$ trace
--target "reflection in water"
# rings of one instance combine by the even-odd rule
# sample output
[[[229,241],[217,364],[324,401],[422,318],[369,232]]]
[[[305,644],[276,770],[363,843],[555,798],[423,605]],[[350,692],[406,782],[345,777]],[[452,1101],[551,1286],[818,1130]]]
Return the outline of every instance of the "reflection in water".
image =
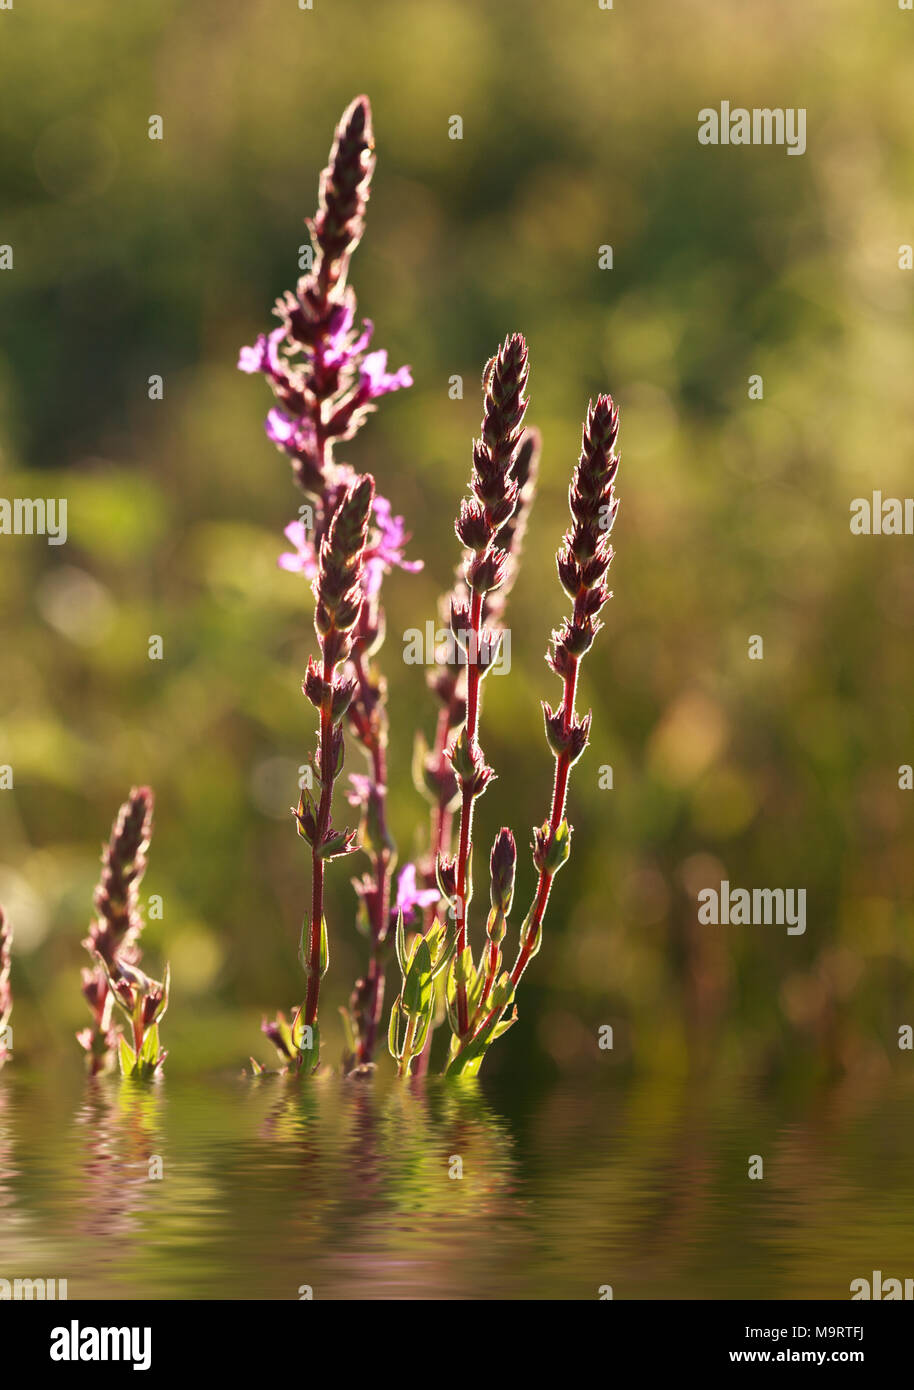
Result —
[[[18,1077],[15,1087],[0,1083],[0,1275],[68,1277],[71,1297],[368,1298],[596,1298],[607,1283],[617,1297],[848,1297],[850,1280],[878,1269],[909,1277],[914,1231],[914,1131],[910,1083],[881,1077],[816,1086],[742,1087],[694,1070],[677,1084],[603,1078],[575,1091],[557,1087],[525,1100],[512,1095],[503,1115],[477,1083],[277,1079],[136,1086],[105,1078],[66,1092]],[[753,1153],[764,1159],[764,1179],[748,1177]]]
[[[84,1214],[77,1227],[83,1237],[105,1244],[138,1231],[152,1185],[163,1178],[161,1115],[163,1102],[160,1084],[140,1085],[104,1077],[87,1077],[85,1098],[73,1121],[83,1144],[82,1168],[84,1179],[79,1205]]]
[[[332,1080],[307,1086],[276,1079],[277,1090],[261,1126],[261,1136],[274,1147],[274,1159],[289,1167],[289,1183],[295,1195],[283,1215],[301,1249],[318,1247],[320,1279],[330,1279],[338,1297],[472,1296],[480,1239],[489,1240],[486,1224],[507,1220],[513,1213],[514,1168],[510,1135],[506,1124],[496,1116],[475,1083],[448,1087],[421,1082],[384,1089],[359,1080],[337,1086]],[[311,1255],[301,1266],[301,1284],[308,1284],[318,1297],[332,1286],[320,1283]],[[429,1267],[430,1251],[434,1253],[434,1269]]]

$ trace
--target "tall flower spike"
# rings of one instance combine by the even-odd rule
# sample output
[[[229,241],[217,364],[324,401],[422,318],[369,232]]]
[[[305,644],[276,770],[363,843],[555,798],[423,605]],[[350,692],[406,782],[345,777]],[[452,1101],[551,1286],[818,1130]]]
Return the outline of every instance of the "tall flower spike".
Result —
[[[13,1001],[10,978],[11,974],[11,949],[13,934],[11,925],[1,904],[0,907],[0,1069],[12,1054],[11,1037],[9,1023],[12,1011]]]
[[[560,579],[573,604],[573,611],[553,637],[546,661],[563,682],[563,698],[557,711],[544,702],[546,736],[556,762],[551,811],[548,820],[534,829],[533,858],[539,876],[534,902],[522,928],[520,948],[510,977],[515,988],[541,943],[543,921],[554,877],[570,855],[571,833],[565,814],[570,769],[587,746],[592,715],[577,716],[575,705],[579,667],[601,624],[598,615],[610,596],[605,577],[614,554],[609,538],[619,505],[613,488],[620,461],[615,449],[619,427],[619,413],[609,395],[601,395],[589,405],[583,429],[582,450],[568,495],[572,521],[555,558]]]
[[[369,350],[374,328],[369,320],[358,322],[356,295],[349,281],[350,259],[361,238],[375,160],[371,110],[367,97],[359,96],[348,106],[337,128],[328,164],[321,177],[318,210],[308,224],[312,243],[311,269],[276,304],[280,327],[240,352],[240,370],[264,373],[278,402],[265,421],[268,438],[290,458],[294,480],[310,501],[285,532],[295,549],[280,556],[280,567],[313,578],[317,575],[322,544],[341,500],[355,477],[350,467],[334,458],[334,447],[353,438],[383,396],[413,384],[409,367],[390,370],[385,350]],[[363,568],[363,602],[347,659],[347,678],[353,683],[346,719],[368,762],[371,791],[364,801],[371,814],[372,833],[361,840],[371,862],[371,876],[357,879],[360,923],[367,926],[372,951],[366,976],[358,982],[347,1024],[350,1044],[346,1067],[370,1063],[382,1007],[391,879],[397,853],[386,824],[386,685],[373,660],[384,640],[385,623],[380,594],[383,577],[395,566],[411,572],[422,566],[403,557],[407,531],[385,497],[374,496],[372,530]]]
[[[482,626],[486,598],[508,578],[510,554],[498,541],[516,511],[521,489],[515,471],[527,404],[528,354],[522,335],[509,336],[487,365],[483,377],[484,404],[480,438],[474,442],[470,497],[461,504],[454,530],[465,547],[463,577],[469,602],[454,601],[451,606],[451,632],[466,661],[466,710],[464,726],[446,751],[460,794],[460,818],[455,870],[456,948],[447,983],[452,1036],[451,1054],[454,1059],[472,1034],[482,988],[480,972],[475,969],[468,934],[467,914],[472,894],[471,862],[474,804],[494,776],[477,742],[481,681],[493,663],[500,635]]]
[[[120,809],[102,854],[102,874],[94,896],[97,915],[83,944],[93,959],[93,969],[83,971],[82,992],[92,1014],[92,1023],[76,1036],[87,1054],[91,1074],[109,1070],[117,1047],[123,1073],[147,1078],[160,1070],[166,1054],[159,1047],[158,1025],[167,1008],[169,979],[167,968],[163,983],[152,979],[139,969],[140,952],[139,939],[143,926],[138,889],[146,867],[146,855],[151,837],[154,799],[150,787],[135,788]],[[114,1002],[124,1011],[131,1028],[131,1042],[110,1026]]]
[[[486,394],[481,442],[473,452],[486,453],[486,435],[501,455],[512,459],[507,470],[507,494],[514,497],[513,508],[503,498],[489,516],[478,495],[462,503],[456,525],[458,537],[476,557],[488,549],[496,557],[490,575],[499,579],[498,587],[486,589],[482,596],[479,631],[488,634],[482,655],[496,650],[508,595],[516,578],[524,532],[535,489],[540,446],[539,431],[521,426],[526,403],[523,397],[528,367],[525,341],[518,335],[509,339],[484,370],[483,383]],[[429,889],[440,886],[439,865],[452,851],[453,818],[463,794],[448,753],[467,716],[467,659],[456,640],[429,676],[429,683],[441,706],[432,749],[418,735],[414,752],[413,777],[418,790],[431,802],[429,849],[423,868],[423,878]],[[472,595],[462,562],[455,585],[439,603],[442,625],[450,626],[455,615],[472,612]],[[428,1032],[425,1050],[416,1067],[417,1075],[427,1068],[434,1021]],[[453,886],[444,896],[456,901],[456,861]],[[425,927],[430,930],[435,910],[429,907]],[[506,519],[493,531],[496,518],[507,513]],[[480,458],[487,473],[491,466]]]

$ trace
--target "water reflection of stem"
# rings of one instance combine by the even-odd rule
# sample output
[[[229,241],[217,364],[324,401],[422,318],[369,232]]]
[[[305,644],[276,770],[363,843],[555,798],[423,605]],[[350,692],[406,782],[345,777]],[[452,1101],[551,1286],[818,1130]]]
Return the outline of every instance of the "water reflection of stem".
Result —
[[[85,1130],[87,1138],[84,1168],[87,1216],[82,1228],[85,1234],[104,1240],[119,1234],[130,1234],[136,1230],[147,1203],[151,1160],[161,1156],[161,1095],[157,1088],[135,1086],[106,1078],[90,1077],[86,1083],[85,1097],[74,1118],[75,1127]]]

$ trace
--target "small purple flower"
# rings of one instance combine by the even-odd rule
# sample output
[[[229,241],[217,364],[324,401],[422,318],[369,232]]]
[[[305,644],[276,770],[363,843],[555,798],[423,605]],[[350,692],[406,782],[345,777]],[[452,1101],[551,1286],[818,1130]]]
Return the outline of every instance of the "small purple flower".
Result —
[[[286,335],[286,328],[280,327],[267,335],[259,334],[254,347],[242,347],[237,365],[239,370],[249,374],[261,372],[278,380],[285,380],[287,375],[278,354],[278,347]]]
[[[392,374],[387,372],[388,355],[386,350],[380,350],[366,355],[359,368],[360,382],[360,394],[364,400],[373,399],[402,388],[409,387],[413,384],[410,368],[405,365]]]
[[[346,798],[350,805],[361,808],[367,805],[375,786],[374,782],[368,775],[354,773],[349,775],[349,780],[353,789],[346,792]]]
[[[423,561],[406,561],[403,557],[403,548],[411,536],[405,531],[403,516],[393,517],[390,501],[376,494],[373,506],[372,520],[379,532],[379,538],[365,551],[365,585],[368,596],[372,598],[379,592],[384,574],[396,566],[410,573],[419,572],[423,567]]]
[[[355,341],[349,340],[354,318],[353,307],[347,303],[336,307],[331,315],[326,344],[322,349],[322,362],[326,368],[343,368],[352,364],[356,358],[362,354],[370,342],[373,332],[373,324],[371,320],[364,320],[362,334]]]
[[[272,443],[291,452],[297,452],[314,439],[313,423],[306,417],[292,419],[279,408],[275,407],[269,411],[265,424],[266,432]]]
[[[398,913],[402,911],[405,923],[410,922],[417,912],[439,901],[440,895],[437,889],[418,889],[416,885],[416,866],[412,863],[407,863],[399,873],[397,881],[397,894],[396,901],[392,909],[392,916],[395,921]]]
[[[302,521],[293,521],[284,530],[284,534],[294,548],[294,552],[285,552],[279,555],[278,566],[285,571],[302,574],[311,579],[316,577],[318,570],[317,560],[313,544],[309,538],[308,530]]]
[[[384,574],[397,567],[411,573],[421,571],[424,561],[406,561],[403,556],[403,548],[411,536],[405,531],[403,516],[393,517],[390,501],[377,495],[372,506],[372,522],[378,537],[364,551],[364,582],[366,595],[373,600],[379,592]],[[284,534],[295,550],[280,554],[278,561],[279,567],[289,572],[299,573],[313,580],[317,573],[318,563],[314,545],[303,522],[297,519],[285,527]],[[277,410],[270,414],[284,419]]]

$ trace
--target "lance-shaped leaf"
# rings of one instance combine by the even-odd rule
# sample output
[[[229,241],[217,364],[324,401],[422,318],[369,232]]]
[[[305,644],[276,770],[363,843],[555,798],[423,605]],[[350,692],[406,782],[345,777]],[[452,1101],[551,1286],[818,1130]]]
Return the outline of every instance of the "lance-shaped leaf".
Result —
[[[118,1037],[118,1050],[120,1067],[122,1075],[126,1077],[133,1075],[136,1065],[136,1053],[121,1033]]]
[[[402,999],[403,1009],[409,1017],[423,1017],[429,1010],[432,992],[432,962],[427,939],[420,937],[412,954],[411,962],[405,978]]]
[[[299,952],[299,960],[306,977],[310,978],[312,972],[310,956],[310,923],[307,917],[303,921]],[[329,967],[329,945],[326,918],[322,915],[321,922],[320,947],[319,958],[319,975],[322,980]]]
[[[402,1005],[401,998],[399,994],[392,1007],[388,1031],[388,1045],[390,1053],[394,1060],[399,1061],[401,1057],[399,1038],[402,1016]]]
[[[447,1076],[458,1076],[473,1077],[477,1075],[486,1052],[491,1043],[508,1030],[517,1019],[516,1008],[508,1020],[500,1020],[496,1011],[471,1039],[449,1061],[446,1070]]]

